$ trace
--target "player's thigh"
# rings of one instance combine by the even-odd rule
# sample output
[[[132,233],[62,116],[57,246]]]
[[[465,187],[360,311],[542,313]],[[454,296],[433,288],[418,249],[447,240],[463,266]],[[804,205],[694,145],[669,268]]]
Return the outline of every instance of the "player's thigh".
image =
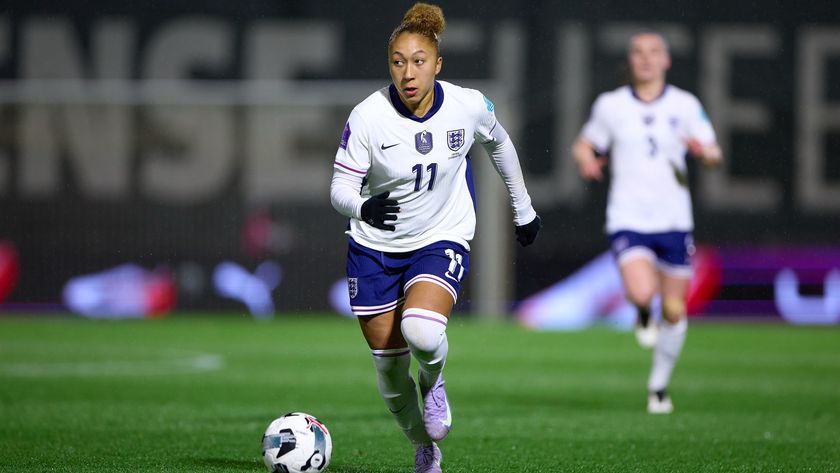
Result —
[[[656,255],[650,235],[622,229],[609,235],[611,251],[617,263],[627,298],[634,304],[640,306],[649,305],[658,288],[656,265]]]
[[[690,232],[673,231],[657,235],[657,241],[659,252],[660,285],[662,289],[662,299],[663,315],[667,321],[675,323],[685,316],[686,310],[686,299],[692,274],[691,257],[694,252],[693,237]]]
[[[401,315],[397,315],[401,313],[401,308],[376,315],[359,316],[358,319],[362,333],[370,348],[374,350],[394,349],[407,347],[400,328]]]
[[[406,293],[405,308],[418,308],[433,311],[443,315],[449,317],[455,301],[449,291],[437,284],[429,282],[422,281],[414,284],[407,288]]]
[[[636,256],[624,259],[619,262],[619,268],[622,280],[627,296],[631,302],[637,305],[649,305],[658,289],[657,272],[654,261],[649,257],[642,255],[634,255]]]

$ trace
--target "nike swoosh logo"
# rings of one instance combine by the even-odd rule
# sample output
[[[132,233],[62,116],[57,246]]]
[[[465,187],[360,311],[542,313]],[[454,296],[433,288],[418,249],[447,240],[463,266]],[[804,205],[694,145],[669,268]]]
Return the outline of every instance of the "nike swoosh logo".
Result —
[[[381,150],[385,150],[396,146],[400,144],[401,143],[397,143],[392,145],[386,146],[383,142],[381,145]]]
[[[447,406],[447,415],[446,419],[440,421],[446,427],[451,427],[452,422],[452,418],[451,411],[448,405]]]
[[[400,408],[396,410],[392,410],[389,406],[389,410],[392,414],[396,414],[399,413],[407,407],[407,405],[405,405]]]

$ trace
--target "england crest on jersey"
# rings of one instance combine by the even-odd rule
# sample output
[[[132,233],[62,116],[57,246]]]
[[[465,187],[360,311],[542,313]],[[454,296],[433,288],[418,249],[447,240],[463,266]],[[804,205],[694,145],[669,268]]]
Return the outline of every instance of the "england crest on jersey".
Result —
[[[433,149],[433,144],[432,133],[425,130],[420,132],[415,135],[415,146],[417,151],[424,155],[429,153]]]
[[[465,141],[464,137],[465,133],[465,129],[459,129],[457,130],[451,130],[447,131],[447,144],[450,150],[457,151],[464,145]]]
[[[348,278],[348,285],[349,297],[352,299],[356,297],[358,293],[358,278]]]

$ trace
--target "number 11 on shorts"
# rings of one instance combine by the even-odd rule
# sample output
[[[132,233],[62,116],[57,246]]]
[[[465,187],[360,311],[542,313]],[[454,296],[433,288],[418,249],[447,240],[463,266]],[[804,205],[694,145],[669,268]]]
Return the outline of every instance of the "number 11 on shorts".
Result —
[[[445,276],[456,281],[460,281],[463,276],[464,271],[463,262],[463,256],[451,249],[446,249],[445,253],[451,260],[447,271]]]

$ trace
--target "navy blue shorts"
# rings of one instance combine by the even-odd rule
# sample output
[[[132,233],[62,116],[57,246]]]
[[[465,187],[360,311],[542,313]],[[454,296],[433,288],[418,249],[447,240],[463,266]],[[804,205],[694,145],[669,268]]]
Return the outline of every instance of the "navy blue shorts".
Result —
[[[360,245],[351,238],[349,242],[347,264],[347,273],[351,308],[356,316],[373,315],[390,311],[404,302],[405,292],[413,284],[421,281],[435,283],[444,288],[456,302],[462,283],[469,270],[469,251],[459,244],[451,241],[439,241],[414,251],[395,253],[378,251]]]
[[[691,257],[695,252],[692,233],[678,231],[659,233],[641,233],[630,231],[619,231],[609,235],[611,251],[619,264],[631,258],[640,256],[649,258],[651,261],[655,261],[660,270],[673,276],[690,278],[692,274]]]

